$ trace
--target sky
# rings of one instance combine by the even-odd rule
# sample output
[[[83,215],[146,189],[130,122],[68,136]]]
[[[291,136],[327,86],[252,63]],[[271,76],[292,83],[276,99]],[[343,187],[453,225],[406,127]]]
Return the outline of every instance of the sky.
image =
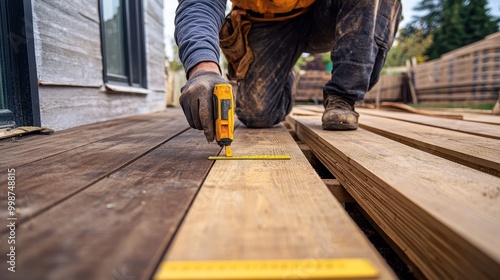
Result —
[[[172,51],[171,41],[174,37],[174,24],[175,10],[177,6],[177,0],[164,0],[164,19],[165,27],[164,31],[165,39],[165,46],[166,55],[171,59],[173,54]],[[412,16],[418,14],[412,9],[417,5],[420,0],[402,0],[403,6],[403,14],[404,18],[400,25],[400,26],[404,26],[411,21]],[[500,0],[488,0],[489,4],[490,12],[496,16],[500,16]]]

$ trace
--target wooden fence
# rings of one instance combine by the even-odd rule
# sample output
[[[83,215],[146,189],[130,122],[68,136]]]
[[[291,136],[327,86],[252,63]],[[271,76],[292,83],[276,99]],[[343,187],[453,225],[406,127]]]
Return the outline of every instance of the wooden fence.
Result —
[[[178,106],[179,104],[179,99],[181,92],[180,90],[182,86],[186,83],[186,79],[185,72],[183,71],[172,71],[170,72],[166,71],[166,79],[165,83],[166,89],[166,94],[167,106]]]
[[[400,68],[395,71],[389,71],[381,76],[379,82],[365,95],[365,102],[376,102],[378,95],[380,101],[393,101],[412,102],[411,91],[413,89],[417,103],[437,103],[441,102],[452,103],[470,103],[493,102],[499,99],[500,85],[500,32],[496,32],[485,39],[442,55],[441,58],[407,68]],[[322,87],[330,78],[330,74],[319,71],[302,71],[300,75],[296,97],[296,101],[322,101]]]
[[[302,70],[299,74],[299,79],[295,93],[295,101],[301,102],[308,101],[312,101],[317,103],[323,100],[323,88],[330,79],[331,78],[331,74],[327,72],[321,71],[310,70],[306,71]]]
[[[445,54],[439,59],[434,60],[418,65],[413,68],[414,78],[414,82],[419,102],[439,102],[443,101],[450,102],[463,101],[476,102],[497,100],[500,89],[500,32],[497,32],[480,41]]]

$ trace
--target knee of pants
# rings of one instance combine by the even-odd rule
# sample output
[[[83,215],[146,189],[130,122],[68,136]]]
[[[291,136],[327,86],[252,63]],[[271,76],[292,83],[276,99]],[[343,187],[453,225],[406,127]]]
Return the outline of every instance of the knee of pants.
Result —
[[[249,128],[270,128],[279,123],[283,120],[284,116],[281,116],[281,114],[277,114],[271,110],[260,110],[257,108],[246,108],[248,109],[237,108],[236,111],[239,120]]]

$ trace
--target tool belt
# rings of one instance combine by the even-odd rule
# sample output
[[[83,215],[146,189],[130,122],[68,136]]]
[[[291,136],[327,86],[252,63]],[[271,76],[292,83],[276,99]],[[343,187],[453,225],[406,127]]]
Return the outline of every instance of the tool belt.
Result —
[[[263,14],[255,12],[250,10],[246,10],[247,16],[248,19],[254,22],[261,22],[278,21],[282,21],[294,18],[307,12],[312,6],[313,5],[307,6],[309,7],[295,9],[289,12],[283,13],[269,13]]]
[[[235,7],[225,19],[219,35],[220,45],[222,51],[228,62],[229,77],[232,79],[243,80],[253,60],[253,54],[248,41],[248,35],[251,28],[252,22],[259,22],[282,21],[294,18],[307,12],[312,7],[311,6],[304,8],[296,9],[286,13],[276,13],[262,14],[247,10],[243,10]]]

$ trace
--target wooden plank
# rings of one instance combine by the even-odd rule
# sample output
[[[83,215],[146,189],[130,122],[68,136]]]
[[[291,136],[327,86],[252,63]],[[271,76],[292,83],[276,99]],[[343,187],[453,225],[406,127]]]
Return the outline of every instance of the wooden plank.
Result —
[[[443,159],[364,130],[337,132],[325,131],[321,129],[321,120],[319,116],[313,117],[289,116],[296,124],[296,133],[304,142],[308,143],[322,161],[370,216],[384,231],[407,255],[429,279],[450,279],[454,278],[473,279],[492,279],[500,275],[500,240],[498,236],[500,229],[500,182],[498,178]]]
[[[161,144],[177,134],[187,129],[188,125],[183,115],[179,114],[176,118],[166,118],[161,124],[152,121],[144,124],[132,132],[127,131],[105,139],[34,162],[20,166],[16,168],[16,207],[18,217],[24,221],[77,193],[119,169],[129,164],[150,150]],[[6,199],[7,193],[6,189],[1,189],[0,194],[0,199]],[[7,185],[7,178],[3,176],[0,179],[0,184]],[[0,211],[0,218],[5,219],[7,211]]]
[[[213,162],[207,160],[207,156],[217,154],[220,149],[217,145],[208,145],[201,131],[189,130],[156,148],[129,165],[104,178],[68,200],[62,202],[36,218],[17,228],[17,270],[14,274],[4,269],[0,270],[0,278],[7,279],[149,279],[187,210]],[[5,233],[0,240],[7,242]],[[79,172],[69,170],[65,172]]]
[[[33,13],[35,42],[38,80],[40,84],[75,85],[97,88],[102,85],[102,62],[98,4],[92,0],[82,1],[33,1]]]
[[[289,154],[293,159],[284,161],[216,161],[187,215],[164,260],[240,260],[263,259],[308,259],[350,257],[368,258],[380,272],[380,278],[386,279],[395,277],[376,251],[335,199],[309,164],[300,150],[284,127],[280,125],[271,129],[237,129],[232,147],[235,154],[245,155],[256,154]]]
[[[489,124],[500,125],[500,116],[491,114],[487,114],[467,113],[462,113],[463,117],[464,115],[464,120],[473,122],[477,122]]]
[[[460,163],[500,177],[500,141],[495,139],[487,138],[448,130],[379,117],[364,115],[360,120],[359,126],[373,132],[422,150]]]
[[[377,116],[395,119],[413,123],[423,124],[429,126],[442,128],[485,137],[496,139],[500,139],[500,131],[496,125],[484,124],[480,123],[449,119],[439,118],[406,113],[375,110],[360,108],[356,108],[357,111],[362,114]]]
[[[463,120],[463,116],[461,114],[447,113],[433,111],[429,111],[418,109],[402,103],[392,102],[382,102],[380,105],[383,107],[387,107],[394,108],[409,112],[415,114],[416,114],[435,117],[446,118],[454,119]]]
[[[148,0],[146,4],[145,14],[145,34],[147,53],[146,51],[147,63],[147,73],[148,89],[162,92],[165,93],[165,56],[164,51],[165,47],[163,39],[164,22],[163,19],[163,9],[156,1]]]
[[[180,112],[176,110],[166,112],[130,117],[78,127],[61,131],[57,131],[50,136],[24,137],[11,141],[0,142],[0,148],[2,151],[2,161],[0,164],[0,169],[5,169],[8,167],[16,167],[45,158],[86,145],[96,142],[120,133],[131,133],[148,123],[155,122],[159,127],[166,119],[178,116]]]
[[[148,91],[147,95],[139,94],[134,94],[119,92],[106,93],[99,89],[82,87],[54,86],[39,86],[40,102],[42,125],[57,130],[113,119],[127,117],[135,115],[163,111],[166,107],[164,92]],[[159,76],[163,77],[162,72]]]

